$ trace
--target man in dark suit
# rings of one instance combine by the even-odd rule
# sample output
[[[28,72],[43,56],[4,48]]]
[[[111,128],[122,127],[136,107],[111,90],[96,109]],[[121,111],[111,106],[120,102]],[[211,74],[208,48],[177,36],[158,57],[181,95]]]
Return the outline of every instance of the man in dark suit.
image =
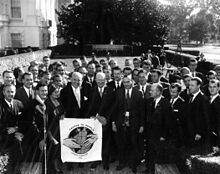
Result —
[[[142,67],[146,74],[147,82],[149,82],[150,84],[151,80],[151,73],[150,72],[152,65],[150,60],[144,60],[142,63],[141,67]]]
[[[98,85],[97,84],[95,80],[96,67],[95,63],[90,62],[89,64],[88,62],[87,69],[87,74],[84,78],[83,80],[83,84],[87,82],[89,82],[93,88],[94,87]]]
[[[8,84],[4,86],[3,91],[4,98],[2,100],[1,98],[0,109],[0,152],[9,152],[9,158],[10,160],[7,169],[7,173],[17,174],[20,173],[19,166],[20,159],[22,154],[21,142],[23,138],[23,134],[20,131],[21,126],[20,124],[20,120],[21,114],[23,107],[22,103],[14,98],[16,89],[17,88],[13,85]]]
[[[100,72],[96,74],[96,80],[97,86],[93,88],[92,88],[89,105],[89,114],[90,118],[91,116],[95,117],[102,123],[103,127],[102,155],[103,165],[104,170],[108,170],[109,168],[109,151],[110,147],[111,129],[111,122],[110,120],[112,112],[112,108],[114,100],[114,89],[110,87],[106,86],[106,83],[105,74],[101,72]],[[94,169],[97,165],[96,164],[91,166],[91,169]]]
[[[196,70],[198,66],[198,61],[195,59],[190,59],[188,67],[190,70],[190,74],[191,72],[192,77],[199,77],[203,82],[204,80],[204,76],[201,72],[197,72]]]
[[[133,88],[135,88],[142,92],[143,98],[146,99],[150,98],[150,94],[151,86],[147,81],[148,80],[147,77],[148,79],[147,75],[144,70],[140,70],[138,74],[139,82],[139,84],[138,85]]]
[[[185,103],[184,101],[179,95],[181,91],[181,85],[178,83],[172,83],[170,87],[170,95],[171,97],[170,102],[172,110],[171,115],[172,122],[171,131],[172,137],[174,138],[176,147],[180,147],[183,146],[186,138],[185,132],[187,129],[185,123],[185,117],[184,113],[185,109]]]
[[[207,77],[206,81],[207,81],[205,85],[204,83],[201,89],[201,90],[206,96],[210,96],[209,87],[209,81],[213,79],[216,79],[216,72],[212,70],[210,70],[207,75]]]
[[[23,86],[21,88],[17,89],[16,93],[15,98],[16,99],[20,100],[24,106],[24,110],[22,114],[23,116],[24,121],[26,121],[30,120],[31,123],[33,121],[31,117],[31,115],[26,115],[29,113],[27,113],[29,108],[30,102],[34,97],[34,90],[32,89],[33,79],[33,75],[30,73],[27,72],[23,74],[22,79]],[[26,127],[24,122],[24,125],[22,125]],[[26,129],[25,131],[27,131]]]
[[[155,164],[158,156],[161,151],[162,147],[168,142],[170,134],[170,120],[171,106],[168,100],[162,96],[163,88],[161,84],[160,83],[156,83],[151,85],[151,94],[152,98],[149,99],[146,103],[146,109],[147,107],[146,116],[146,126],[147,152],[147,160],[146,158],[148,172],[152,173],[153,174],[155,170]]]
[[[123,88],[124,88],[122,81],[122,69],[118,66],[117,66],[113,68],[112,69],[113,80],[107,83],[107,87],[108,86],[114,89],[114,95],[118,89]],[[110,154],[111,158],[111,161],[115,161],[116,160],[118,155],[118,151],[117,146],[115,140],[115,132],[111,131],[111,139],[110,146],[111,156]],[[113,115],[117,114],[118,113],[113,113]],[[112,123],[112,120],[111,121]]]
[[[4,98],[3,91],[3,89],[5,85],[14,84],[15,80],[15,78],[13,72],[10,70],[5,70],[2,74],[3,80],[3,84],[0,85],[0,99]]]
[[[112,71],[113,76],[113,80],[108,83],[107,82],[107,86],[114,88],[115,90],[121,88],[123,88],[122,79],[122,71],[120,67],[118,66],[117,66],[113,68]]]
[[[134,87],[136,89],[142,92],[142,96],[144,100],[145,101],[149,99],[150,98],[150,94],[151,86],[147,81],[148,80],[148,76],[144,70],[140,70],[138,74],[139,82],[139,84]],[[141,160],[146,158],[143,157],[147,154],[144,154],[144,148],[145,144],[144,141],[145,137],[144,134],[139,134],[138,140],[139,150],[139,159]],[[145,111],[146,113],[146,107],[144,107]]]
[[[124,77],[123,82],[124,88],[117,89],[116,95],[116,99],[114,107],[116,115],[113,117],[112,128],[115,133],[116,131],[116,143],[118,148],[119,158],[119,164],[115,170],[121,170],[126,166],[126,162],[130,162],[129,166],[130,166],[133,172],[136,173],[137,162],[138,158],[138,146],[137,142],[139,133],[143,133],[144,129],[144,115],[143,102],[142,93],[138,90],[132,87],[132,79],[129,77]]]
[[[208,107],[207,109],[208,104],[208,100],[206,96],[200,91],[201,83],[202,85],[202,81],[199,77],[195,77],[190,80],[189,87],[190,92],[192,95],[187,106],[187,124],[189,128],[190,135],[189,137],[190,141],[190,145],[199,147],[204,144],[207,140],[208,136],[208,130],[209,123],[208,125],[209,120],[208,119]]]
[[[84,118],[88,112],[89,92],[91,89],[91,84],[87,83],[84,83],[83,87],[82,84],[82,74],[81,74],[78,72],[73,72],[72,75],[71,79],[71,83],[68,83],[66,87],[61,90],[60,96],[61,102],[63,105],[66,112],[66,117],[69,118]]]
[[[33,140],[34,129],[33,120],[33,115],[31,109],[31,103],[34,98],[34,92],[32,88],[33,82],[33,75],[30,73],[24,73],[22,77],[22,80],[23,86],[18,89],[17,89],[15,97],[15,99],[17,99],[23,103],[24,109],[23,109],[21,122],[22,126],[21,130],[24,135],[24,140],[22,144],[23,144],[24,153],[26,153],[29,146]],[[24,156],[27,160],[28,158],[28,154],[25,154]]]
[[[152,83],[160,83],[163,87],[165,89],[169,88],[169,83],[162,81],[162,72],[161,71],[157,69],[153,69],[151,72],[151,79]]]
[[[190,94],[191,96],[189,89],[189,83],[192,78],[193,77],[189,74],[185,75],[184,75],[183,79],[186,89],[185,89],[180,93],[180,97],[184,99],[185,102],[188,103],[190,98]]]
[[[209,110],[210,128],[210,135],[211,145],[213,146],[213,150],[219,152],[220,144],[220,108],[219,110],[220,104],[220,96],[219,94],[220,84],[219,80],[212,79],[214,80],[210,80],[209,85],[209,91],[211,95],[210,97],[209,106]]]

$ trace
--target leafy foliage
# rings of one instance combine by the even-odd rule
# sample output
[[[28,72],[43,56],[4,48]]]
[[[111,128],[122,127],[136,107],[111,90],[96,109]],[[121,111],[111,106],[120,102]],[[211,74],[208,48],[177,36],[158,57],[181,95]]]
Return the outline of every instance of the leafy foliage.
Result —
[[[58,36],[64,38],[67,43],[78,43],[82,44],[93,43],[97,43],[108,44],[112,40],[118,44],[126,43],[127,44],[142,44],[140,45],[158,44],[162,43],[168,32],[169,18],[165,11],[165,9],[161,6],[154,0],[75,0],[73,4],[71,4],[67,7],[62,7],[60,11],[57,11],[59,23],[58,26]]]

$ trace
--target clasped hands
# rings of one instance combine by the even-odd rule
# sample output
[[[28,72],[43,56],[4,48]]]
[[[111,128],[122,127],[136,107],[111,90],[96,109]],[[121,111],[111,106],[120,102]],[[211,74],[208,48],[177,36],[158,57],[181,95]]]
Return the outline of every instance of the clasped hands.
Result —
[[[64,145],[70,148],[71,149],[81,148],[82,146],[87,147],[91,146],[98,138],[99,137],[95,134],[90,134],[89,136],[88,134],[86,139],[81,145],[76,142],[76,139],[72,138],[68,138],[64,139],[63,144]]]

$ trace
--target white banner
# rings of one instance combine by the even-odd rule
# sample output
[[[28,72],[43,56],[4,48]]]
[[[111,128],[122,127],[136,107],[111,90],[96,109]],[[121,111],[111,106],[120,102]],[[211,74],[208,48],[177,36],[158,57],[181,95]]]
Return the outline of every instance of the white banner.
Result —
[[[101,159],[102,145],[102,126],[100,122],[96,119],[81,119],[67,118],[62,119],[64,120],[60,120],[60,127],[61,149],[61,158],[63,162],[87,162],[103,160]]]

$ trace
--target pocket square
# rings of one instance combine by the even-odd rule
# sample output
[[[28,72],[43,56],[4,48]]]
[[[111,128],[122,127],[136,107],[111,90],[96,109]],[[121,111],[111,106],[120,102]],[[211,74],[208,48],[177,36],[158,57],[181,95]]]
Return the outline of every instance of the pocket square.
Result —
[[[84,95],[84,100],[88,100],[89,99],[85,96]]]
[[[179,110],[178,109],[174,109],[173,112],[179,112]]]

